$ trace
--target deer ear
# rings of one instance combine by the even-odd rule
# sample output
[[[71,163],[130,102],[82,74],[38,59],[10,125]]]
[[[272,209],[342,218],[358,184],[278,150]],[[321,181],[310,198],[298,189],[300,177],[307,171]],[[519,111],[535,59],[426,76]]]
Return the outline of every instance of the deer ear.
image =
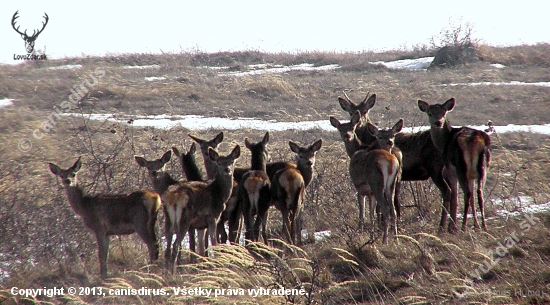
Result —
[[[315,152],[319,150],[320,150],[320,149],[322,145],[322,139],[320,139],[318,140],[311,145],[310,148],[311,149]]]
[[[452,111],[455,105],[455,98],[452,98],[448,100],[443,104],[443,106],[447,111]]]
[[[289,141],[289,146],[291,150],[292,152],[293,150],[293,152],[298,154],[300,150],[300,149],[299,145],[292,141]]]
[[[142,167],[146,167],[147,163],[147,161],[142,157],[138,156],[134,156],[134,159],[138,165]]]
[[[366,109],[368,110],[372,109],[375,105],[377,96],[375,95],[377,94],[373,94],[363,103],[366,103]]]
[[[208,157],[213,161],[217,161],[219,157],[219,156],[218,152],[210,147],[208,149]]]
[[[172,151],[176,157],[181,159],[182,158],[182,154],[181,153],[177,147],[173,146],[172,149]]]
[[[189,137],[195,141],[195,142],[200,144],[204,142],[205,141],[201,139],[194,136],[190,134],[188,134]]]
[[[245,147],[246,147],[250,150],[252,150],[252,144],[247,137],[246,139],[245,137]]]
[[[262,140],[262,142],[265,146],[269,141],[269,132],[266,132]]]
[[[418,100],[418,106],[420,110],[420,111],[425,112],[428,110],[429,106],[430,105],[426,102],[422,100]]]
[[[56,165],[52,163],[48,163],[50,171],[55,175],[57,175],[61,172],[61,168]]]
[[[400,119],[392,128],[392,132],[395,134],[401,132],[402,129],[404,124],[404,120],[402,119]]]
[[[79,157],[76,162],[75,162],[71,168],[75,173],[79,171],[81,167],[82,163],[81,162],[81,158],[79,155]]]
[[[196,149],[196,144],[197,143],[193,142],[188,152],[188,154],[195,154],[197,147]]]
[[[351,101],[348,100],[341,97],[338,97],[338,100],[340,105],[343,110],[351,114],[353,113],[352,105]]]
[[[336,118],[332,116],[331,117],[330,115],[329,120],[332,126],[338,129],[341,123]]]
[[[378,128],[376,126],[369,122],[367,122],[367,130],[371,135],[376,137],[378,133]]]
[[[213,139],[213,143],[214,142],[216,146],[220,144],[223,140],[224,139],[224,135],[223,132],[221,132]]]
[[[240,154],[240,146],[238,145],[236,145],[234,149],[232,151],[230,155],[232,159],[236,159],[239,158]]]
[[[161,157],[161,160],[164,164],[169,162],[171,158],[172,154],[172,152],[173,151],[169,150]]]

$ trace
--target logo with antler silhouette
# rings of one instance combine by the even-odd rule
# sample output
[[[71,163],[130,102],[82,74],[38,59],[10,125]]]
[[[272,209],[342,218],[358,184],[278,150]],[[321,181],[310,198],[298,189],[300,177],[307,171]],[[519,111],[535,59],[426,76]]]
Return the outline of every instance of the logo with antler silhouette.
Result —
[[[16,19],[19,18],[18,11],[16,11],[13,16],[11,22],[12,26],[17,33],[21,35],[21,36],[25,42],[25,47],[28,54],[29,54],[33,53],[36,39],[37,39],[39,34],[43,31],[47,24],[49,19],[48,15],[45,12],[43,18],[46,20],[42,22],[43,26],[40,30],[33,30],[33,34],[29,36],[26,29],[23,33],[19,30],[20,26],[16,26]]]

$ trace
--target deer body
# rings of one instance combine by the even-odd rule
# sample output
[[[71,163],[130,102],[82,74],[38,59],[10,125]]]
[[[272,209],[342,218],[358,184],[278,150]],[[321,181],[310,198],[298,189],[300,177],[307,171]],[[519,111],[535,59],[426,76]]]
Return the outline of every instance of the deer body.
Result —
[[[471,207],[473,215],[475,228],[479,228],[479,224],[476,216],[474,195],[477,191],[478,201],[482,223],[482,229],[487,230],[484,213],[484,208],[483,189],[487,171],[490,161],[490,149],[491,139],[487,133],[467,127],[458,128],[452,127],[446,116],[448,112],[453,110],[455,105],[455,99],[451,98],[442,104],[435,104],[431,105],[423,101],[419,100],[418,105],[421,111],[427,113],[429,118],[431,139],[438,150],[446,167],[450,172],[458,181],[464,193],[464,216],[462,226],[462,230],[466,229],[468,209]],[[451,218],[456,222],[457,204],[455,204],[450,207]]]
[[[161,196],[163,203],[163,209],[165,216],[165,237],[167,241],[167,247],[165,251],[165,258],[171,258],[173,235],[179,233],[177,229],[185,206],[188,203],[179,201],[170,201],[163,195],[171,188],[177,187],[185,182],[173,179],[170,174],[165,171],[165,164],[170,161],[172,152],[168,150],[160,159],[149,161],[142,157],[136,156],[134,158],[137,164],[147,169],[148,174],[153,186],[154,191]],[[206,229],[206,225],[198,223],[192,225],[192,227],[189,231],[189,250],[196,251],[194,230],[197,229],[204,235],[203,231]],[[199,248],[201,248],[201,244],[199,242]]]
[[[270,191],[271,183],[267,171],[267,163],[269,156],[267,149],[267,144],[269,140],[269,134],[267,131],[262,140],[257,143],[252,143],[246,137],[245,145],[251,152],[251,166],[249,171],[244,174],[239,185],[239,214],[243,215],[246,233],[245,238],[252,241],[257,241],[259,238],[259,230],[254,229],[255,215],[259,223],[264,224],[261,217],[266,215],[260,215],[259,210],[263,211],[269,209],[270,199]],[[262,234],[267,244],[267,238],[265,230],[265,226],[263,226]]]
[[[206,223],[208,227],[208,232],[213,246],[217,244],[216,229],[222,213],[226,207],[226,203],[231,196],[233,188],[233,169],[235,161],[240,155],[240,147],[237,145],[228,156],[219,156],[215,150],[209,148],[209,158],[218,166],[213,180],[206,182],[195,182],[182,185],[176,189],[166,193],[165,196],[171,197],[171,201],[180,203],[185,206],[179,227],[180,234],[178,234],[174,243],[174,249],[179,246],[183,237],[183,233],[187,231],[193,222],[197,222]],[[175,253],[172,253],[172,261],[176,258]]]
[[[161,204],[160,195],[147,191],[138,191],[130,194],[112,195],[100,195],[92,196],[86,195],[85,191],[79,187],[76,175],[82,165],[80,157],[71,168],[63,170],[53,163],[49,163],[50,171],[55,175],[61,178],[70,205],[75,213],[81,217],[86,227],[95,235],[98,245],[98,254],[100,266],[100,273],[102,278],[107,278],[107,264],[109,241],[109,235],[125,235],[137,233],[148,247],[150,262],[158,259],[159,247],[154,227]]]
[[[231,197],[226,204],[226,209],[221,216],[221,220],[218,225],[217,232],[218,236],[217,238],[219,242],[225,243],[228,239],[228,235],[225,229],[225,223],[229,221],[230,232],[232,228],[237,232],[239,224],[238,225],[231,222],[237,218],[238,210],[237,212],[238,196],[238,183],[241,180],[235,180]],[[223,141],[224,135],[222,131],[218,135],[211,140],[204,140],[189,134],[188,136],[194,140],[199,145],[205,166],[207,177],[209,180],[214,179],[217,169],[216,163],[211,161],[209,157],[209,148],[217,149],[218,145]],[[230,238],[230,242],[236,242],[236,236],[234,240]]]
[[[313,177],[313,170],[316,152],[319,151],[322,145],[321,138],[308,147],[302,147],[289,140],[289,145],[292,151],[296,153],[296,163],[284,162],[274,163],[267,167],[268,176],[270,176],[272,184],[271,193],[271,202],[277,209],[281,211],[283,219],[283,233],[291,244],[301,243],[301,211],[305,189],[309,184]],[[262,219],[265,221],[267,217],[267,211]]]
[[[443,201],[443,205],[439,227],[439,231],[443,231],[447,225],[447,217],[449,208],[457,203],[457,191],[456,184],[451,181],[453,178],[446,172],[443,161],[440,156],[440,153],[432,141],[430,131],[426,130],[415,133],[400,133],[395,136],[395,146],[401,151],[402,159],[402,170],[401,181],[419,181],[431,178],[433,182],[440,191]],[[366,122],[369,122],[368,113],[375,103],[377,95],[373,95],[369,98],[370,102],[364,102],[356,105],[348,97],[339,99],[340,107],[352,116],[356,111],[360,111],[361,115],[361,121],[357,128],[357,135],[360,141],[367,146],[374,142],[374,138],[365,131]],[[455,219],[448,224],[448,231],[453,233],[456,229]],[[396,207],[400,206],[398,199],[399,187],[397,188],[395,201]],[[399,209],[396,214],[400,214]]]

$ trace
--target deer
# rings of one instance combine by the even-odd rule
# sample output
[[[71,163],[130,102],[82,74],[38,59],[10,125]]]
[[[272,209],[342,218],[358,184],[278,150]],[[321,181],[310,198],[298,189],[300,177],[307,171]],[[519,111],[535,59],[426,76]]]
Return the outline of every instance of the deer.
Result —
[[[422,181],[430,178],[439,190],[442,198],[442,206],[441,219],[439,225],[439,232],[446,231],[449,210],[451,206],[456,205],[458,198],[458,191],[455,183],[452,182],[452,175],[445,169],[443,160],[441,159],[439,150],[435,146],[431,138],[430,130],[426,130],[413,133],[400,133],[395,136],[395,147],[398,147],[402,155],[402,172],[401,181]],[[350,117],[358,110],[361,114],[361,119],[356,129],[357,136],[365,145],[369,145],[374,142],[374,138],[368,132],[366,122],[370,122],[368,116],[369,112],[374,106],[376,102],[376,94],[372,94],[369,98],[358,104],[353,103],[344,92],[345,98],[338,97],[339,103],[342,109],[349,113]],[[448,224],[448,233],[456,233],[456,219],[452,219]],[[395,205],[400,206],[399,201]],[[400,214],[399,209],[396,214]],[[399,193],[398,189],[395,193]]]
[[[269,159],[269,153],[267,147],[269,139],[269,132],[266,132],[264,136],[260,142],[253,143],[247,138],[245,138],[245,145],[251,152],[251,169],[244,174],[239,185],[239,205],[238,203],[239,214],[243,215],[246,233],[245,234],[245,239],[253,241],[258,241],[259,237],[259,230],[255,230],[255,221],[254,216],[257,216],[258,222],[264,224],[262,232],[265,243],[267,239],[265,227],[265,223],[259,214],[260,209],[264,210],[269,207],[271,196],[270,192],[271,184],[267,171],[267,163]]]
[[[35,42],[38,36],[45,28],[48,23],[49,19],[49,17],[45,12],[43,18],[46,20],[42,22],[42,28],[39,30],[33,30],[33,34],[30,36],[27,35],[27,31],[26,29],[23,33],[19,30],[20,26],[16,26],[16,19],[19,18],[18,13],[18,11],[16,11],[13,16],[11,22],[13,28],[17,33],[21,35],[21,36],[25,42],[25,47],[28,54],[29,54],[33,53],[35,45]]]
[[[282,214],[282,232],[291,244],[301,244],[301,212],[305,190],[312,180],[316,154],[320,149],[322,145],[322,139],[319,139],[309,146],[303,147],[293,141],[289,141],[290,148],[296,155],[296,162],[280,162],[268,164],[267,168],[267,172],[272,184],[271,189],[271,205],[274,205]],[[265,222],[268,216],[268,211],[260,211],[261,220]],[[265,223],[262,224],[265,231]]]
[[[430,135],[433,142],[437,148],[444,162],[446,167],[459,183],[464,195],[464,216],[462,224],[462,231],[466,229],[468,211],[471,206],[475,230],[480,228],[476,214],[474,193],[477,192],[478,202],[483,230],[487,231],[484,212],[484,205],[483,190],[487,172],[490,163],[491,151],[490,152],[491,141],[490,136],[486,133],[482,131],[467,127],[453,127],[447,118],[447,114],[454,109],[456,101],[455,98],[451,98],[442,104],[430,104],[422,100],[418,100],[418,106],[421,111],[427,114],[430,126]],[[451,207],[451,218],[456,222],[457,204]]]
[[[226,206],[226,209],[223,213],[217,229],[218,239],[219,242],[226,243],[228,239],[228,235],[225,229],[225,223],[229,221],[230,230],[232,229],[238,231],[239,223],[234,224],[233,221],[237,221],[236,214],[238,214],[237,208],[238,194],[238,182],[241,180],[235,180],[234,184],[234,188],[232,192],[232,196]],[[225,135],[221,132],[211,140],[205,140],[189,134],[187,135],[199,145],[205,168],[207,177],[209,179],[213,179],[216,174],[217,168],[216,163],[211,161],[209,157],[209,148],[216,149],[223,140]],[[235,239],[230,239],[230,242],[236,242],[237,237],[235,235]],[[241,179],[242,176],[237,179]]]
[[[75,163],[67,169],[63,169],[52,163],[48,163],[50,171],[57,177],[61,179],[64,188],[70,205],[73,211],[82,218],[84,224],[96,238],[97,242],[101,278],[107,278],[107,264],[110,235],[125,235],[136,233],[147,246],[151,263],[158,259],[159,251],[159,246],[155,230],[158,211],[161,206],[161,199],[158,194],[145,190],[124,194],[111,195],[101,194],[92,196],[87,194],[84,189],[79,186],[77,175],[82,165],[80,156]]]
[[[334,117],[330,115],[329,120],[332,126],[336,128],[339,132],[349,158],[351,159],[356,152],[360,150],[374,147],[375,148],[380,148],[379,140],[370,133],[377,127],[368,121],[366,127],[371,127],[369,132],[370,136],[374,137],[375,141],[371,142],[369,146],[360,141],[356,133],[356,130],[361,120],[361,113],[357,110],[351,118],[350,122],[342,123]],[[372,210],[376,207],[378,213],[380,208],[376,204],[374,196],[371,190],[367,188],[361,192],[357,191],[357,202],[359,210],[359,223],[361,228],[364,227],[365,201],[366,196],[369,200],[369,205],[371,212],[371,225],[373,225],[374,219],[374,213]],[[397,184],[395,193],[394,204],[398,220],[400,217],[400,208],[398,198],[400,179],[401,181],[402,161],[402,155],[400,150],[392,146],[390,150],[391,153],[398,158],[400,164]]]
[[[169,190],[164,196],[168,202],[179,204],[184,207],[183,215],[180,221],[179,228],[180,234],[177,234],[173,246],[175,250],[172,254],[172,262],[178,257],[180,244],[184,234],[190,227],[193,222],[199,221],[207,223],[209,236],[213,247],[217,244],[216,229],[222,213],[226,208],[226,203],[230,199],[233,189],[233,172],[235,161],[240,155],[240,146],[236,145],[228,156],[220,156],[214,149],[209,148],[208,158],[216,165],[215,178],[207,182],[195,182],[191,184],[182,184],[177,188],[173,190]]]
[[[140,156],[134,156],[135,162],[141,167],[145,168],[153,185],[153,190],[162,197],[162,196],[170,187],[179,185],[184,182],[182,181],[174,179],[169,173],[165,171],[165,166],[171,159],[172,151],[166,151],[160,159],[152,160],[150,161]],[[174,233],[179,234],[177,229],[184,207],[171,204],[168,202],[164,201],[163,208],[165,216],[165,237],[167,241],[167,247],[165,251],[165,259],[170,258],[172,250],[171,248]],[[202,226],[198,224],[189,230],[189,246],[190,250],[195,252],[196,250],[194,229],[199,229],[199,236],[204,236],[205,225]]]

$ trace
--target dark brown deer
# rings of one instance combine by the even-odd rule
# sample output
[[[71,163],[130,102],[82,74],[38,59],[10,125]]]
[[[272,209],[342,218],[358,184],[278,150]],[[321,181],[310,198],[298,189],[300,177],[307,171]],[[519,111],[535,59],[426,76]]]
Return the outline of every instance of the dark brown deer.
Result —
[[[177,189],[168,191],[163,197],[169,202],[180,205],[184,207],[184,212],[179,226],[180,234],[178,234],[174,242],[173,247],[176,251],[172,252],[172,261],[174,261],[178,255],[180,244],[184,234],[189,228],[192,223],[198,221],[207,223],[208,227],[208,232],[212,245],[217,245],[216,229],[222,213],[225,210],[227,202],[231,196],[233,189],[233,170],[235,161],[240,155],[240,146],[237,145],[228,156],[219,156],[217,152],[210,147],[208,158],[216,164],[216,169],[214,179],[207,182],[197,182],[182,184]]]
[[[401,150],[403,167],[402,172],[401,181],[422,181],[431,178],[433,182],[440,191],[443,201],[443,205],[439,227],[440,232],[444,231],[447,226],[447,219],[450,206],[456,205],[457,199],[457,189],[451,181],[451,179],[444,170],[444,163],[440,156],[440,153],[434,145],[431,139],[430,132],[426,130],[414,133],[400,133],[396,135],[395,142],[395,146]],[[348,98],[343,98],[339,97],[340,106],[352,116],[357,111],[361,111],[361,124],[358,125],[359,131],[357,134],[359,138],[364,144],[368,145],[373,142],[373,137],[369,135],[363,122],[368,121],[368,114],[371,108],[375,105],[377,95],[373,94],[367,101],[359,104],[355,104]],[[456,221],[453,219],[448,225],[448,231],[452,233],[456,231]]]
[[[208,155],[209,148],[216,149],[223,140],[224,136],[223,132],[221,132],[211,140],[205,140],[189,134],[188,136],[194,140],[199,145],[203,159],[208,179],[213,179],[216,173],[217,165],[211,161]],[[226,209],[223,213],[217,229],[218,238],[218,242],[226,243],[228,239],[228,235],[225,229],[225,223],[231,220],[235,219],[235,215],[238,214],[237,204],[238,198],[238,182],[241,181],[235,179],[234,188],[232,192],[232,196],[226,205]],[[236,229],[240,225],[229,222],[230,231],[232,227]],[[236,242],[236,240],[230,239],[230,242]]]
[[[487,231],[484,212],[484,206],[483,189],[487,171],[490,161],[490,150],[491,140],[488,134],[482,131],[466,127],[453,127],[446,116],[448,112],[452,111],[455,105],[455,99],[451,98],[442,104],[435,104],[431,105],[424,101],[418,100],[418,106],[421,111],[426,113],[429,119],[431,139],[439,151],[446,166],[457,179],[464,194],[464,216],[462,226],[462,230],[466,229],[467,218],[469,207],[471,207],[474,221],[474,227],[479,230],[479,224],[476,215],[475,202],[476,182],[477,180],[477,191],[478,201],[483,229]],[[456,222],[457,205],[450,207],[451,218]]]
[[[29,54],[33,53],[35,45],[35,42],[38,37],[38,36],[45,28],[49,20],[48,14],[44,13],[44,17],[45,21],[41,23],[43,24],[43,25],[41,29],[37,31],[38,30],[33,30],[33,34],[30,36],[27,35],[27,31],[26,29],[23,33],[19,31],[20,26],[16,26],[16,19],[19,18],[17,10],[13,15],[11,23],[13,28],[17,33],[21,35],[21,36],[25,42],[25,47],[28,54]]]
[[[261,207],[265,210],[265,206],[269,207],[271,197],[270,190],[271,183],[267,173],[267,164],[269,157],[267,146],[269,139],[269,132],[266,132],[262,140],[256,143],[252,143],[247,137],[245,140],[245,145],[251,152],[251,166],[249,171],[244,174],[239,185],[239,205],[238,203],[239,214],[243,215],[246,233],[245,238],[252,241],[258,241],[259,237],[259,231],[255,230],[256,215],[258,223],[265,224],[258,213]],[[262,232],[264,238],[264,242],[268,242],[264,226]]]
[[[316,153],[322,147],[322,140],[320,139],[307,147],[302,147],[293,141],[289,141],[289,145],[291,149],[296,155],[296,163],[288,162],[280,162],[268,164],[267,168],[267,172],[272,184],[271,189],[272,198],[271,201],[274,206],[281,211],[283,218],[283,233],[291,244],[301,244],[301,211],[305,189],[310,183],[313,177],[313,171]],[[260,211],[261,219],[265,222],[268,216],[267,211]],[[261,225],[265,228],[265,223]]]
[[[100,274],[102,278],[107,278],[107,261],[110,235],[125,235],[136,233],[148,247],[150,262],[158,260],[159,246],[155,232],[155,225],[158,211],[161,206],[161,199],[158,194],[147,191],[139,191],[129,194],[88,196],[78,183],[77,174],[81,167],[81,157],[69,168],[64,170],[53,163],[49,163],[50,171],[61,179],[70,205],[75,213],[81,217],[86,227],[95,235],[98,246],[98,253],[100,268]]]
[[[141,167],[145,168],[152,183],[154,191],[158,194],[162,196],[171,186],[178,185],[183,182],[175,179],[167,172],[165,170],[165,166],[171,159],[172,151],[168,151],[159,159],[150,161],[140,156],[134,156],[136,163]],[[182,215],[183,207],[175,205],[171,205],[170,202],[164,201],[163,208],[165,219],[165,236],[167,243],[167,247],[165,251],[165,258],[171,258],[173,235],[178,233],[177,229]],[[197,224],[189,230],[189,247],[191,251],[196,251],[195,236],[194,231],[195,229],[199,230],[199,236],[204,236],[206,226],[201,226]]]

